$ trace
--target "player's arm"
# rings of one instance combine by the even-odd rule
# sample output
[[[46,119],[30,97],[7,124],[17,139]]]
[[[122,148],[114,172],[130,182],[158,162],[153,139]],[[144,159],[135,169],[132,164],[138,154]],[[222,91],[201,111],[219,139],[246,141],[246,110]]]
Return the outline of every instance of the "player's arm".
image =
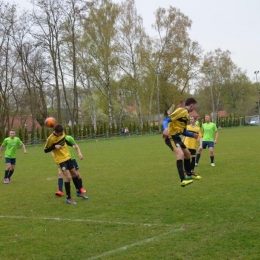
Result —
[[[4,140],[0,147],[0,158],[2,158],[2,151],[3,147],[6,147],[7,145],[7,144],[6,140]]]
[[[55,149],[55,145],[53,143],[53,145],[47,148],[47,147],[44,148],[44,152],[47,153],[53,151]]]
[[[83,156],[81,152],[80,148],[76,143],[73,147],[78,153],[79,158],[82,160],[83,158]]]
[[[163,129],[168,129],[168,125],[171,121],[172,123],[172,121],[170,117],[166,117],[163,121]]]
[[[201,147],[202,149],[202,142],[203,140],[202,139],[203,135],[200,127],[200,130],[198,132],[199,136],[198,140],[200,148]]]
[[[193,133],[186,130],[188,129],[184,129],[183,133],[181,134],[188,137],[192,137],[196,139],[198,138],[198,133]]]
[[[72,136],[66,135],[65,137],[65,141],[67,145],[72,147],[77,150],[76,147],[76,142],[74,138]]]
[[[65,138],[65,140],[66,144],[74,148],[74,145],[76,145],[72,143]]]
[[[25,146],[22,142],[22,147],[25,155],[26,153],[27,155],[27,151]]]
[[[53,151],[55,148],[55,144],[53,143],[51,144],[49,139],[48,138],[45,145],[44,152],[47,153]]]
[[[215,134],[215,138],[214,143],[216,144],[218,140],[218,131],[216,131]]]
[[[199,135],[197,140],[198,140],[199,143],[199,147],[202,147],[202,136]]]
[[[163,130],[164,128],[163,132],[163,136],[162,136],[164,139],[168,137],[169,133],[168,132],[168,124],[173,121],[171,119],[170,117],[166,117],[163,121]]]

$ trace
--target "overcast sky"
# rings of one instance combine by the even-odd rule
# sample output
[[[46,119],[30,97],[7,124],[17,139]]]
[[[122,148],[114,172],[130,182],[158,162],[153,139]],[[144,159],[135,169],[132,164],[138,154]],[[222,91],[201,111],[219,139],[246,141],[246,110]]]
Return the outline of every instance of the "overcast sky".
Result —
[[[218,48],[224,51],[229,50],[233,61],[238,67],[247,72],[247,75],[254,83],[255,79],[254,71],[260,70],[260,0],[135,0],[138,13],[144,20],[144,25],[148,34],[152,36],[155,35],[151,28],[151,24],[155,21],[154,11],[159,7],[168,8],[170,5],[177,8],[192,20],[192,26],[189,32],[191,39],[197,41],[201,45],[205,52],[213,51]],[[9,0],[9,2],[14,2],[18,3],[20,7],[27,8],[31,7],[28,0]],[[120,3],[122,0],[113,0],[113,2]]]

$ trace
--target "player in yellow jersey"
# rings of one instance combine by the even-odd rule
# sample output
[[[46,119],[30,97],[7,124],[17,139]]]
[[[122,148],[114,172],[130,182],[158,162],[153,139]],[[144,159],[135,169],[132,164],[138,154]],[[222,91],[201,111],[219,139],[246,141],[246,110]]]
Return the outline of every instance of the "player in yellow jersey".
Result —
[[[67,194],[66,202],[69,204],[76,204],[76,203],[71,197],[70,183],[72,178],[77,190],[81,190],[80,184],[78,181],[78,176],[71,159],[71,155],[68,146],[73,146],[73,144],[68,141],[65,137],[63,125],[58,124],[54,127],[54,131],[47,139],[44,150],[45,153],[49,152],[53,152],[55,162],[58,164],[62,171],[65,177],[65,186],[66,196]]]
[[[186,130],[192,133],[198,133],[198,138],[197,140],[193,138],[189,137],[183,137],[182,142],[183,140],[184,145],[187,147],[191,154],[191,171],[193,174],[193,178],[199,180],[197,179],[201,179],[201,177],[194,173],[195,163],[196,153],[198,141],[201,147],[202,143],[202,134],[201,129],[200,127],[196,125],[195,119],[192,115],[190,118],[190,123],[187,127]]]
[[[75,157],[73,147],[78,153],[78,155],[81,161],[83,158],[83,156],[80,149],[79,145],[78,145],[73,137],[69,135],[66,135],[66,140],[70,142],[73,146],[68,146],[70,153],[72,162],[77,173],[78,177],[78,181],[81,187],[82,187],[80,191],[77,190],[76,195],[77,197],[81,197],[84,199],[88,199],[88,196],[85,195],[86,191],[83,187],[82,179],[79,171],[79,167]],[[58,165],[58,191],[56,192],[55,193],[56,196],[61,197],[63,196],[63,173],[60,167]],[[55,157],[54,156],[53,152],[51,152],[53,157]],[[76,185],[74,184],[76,188],[77,189]]]
[[[197,139],[199,134],[195,133],[192,133],[186,130],[187,125],[189,120],[189,112],[193,111],[197,102],[194,98],[188,98],[185,102],[185,107],[179,107],[170,114],[163,122],[163,126],[164,130],[163,133],[163,137],[167,146],[173,151],[176,156],[177,160],[176,165],[177,163],[177,168],[181,182],[181,186],[184,187],[189,184],[193,182],[192,177],[190,158],[190,153],[188,149],[184,144],[181,139],[180,135],[188,136]],[[183,164],[187,172],[187,176],[184,176]]]

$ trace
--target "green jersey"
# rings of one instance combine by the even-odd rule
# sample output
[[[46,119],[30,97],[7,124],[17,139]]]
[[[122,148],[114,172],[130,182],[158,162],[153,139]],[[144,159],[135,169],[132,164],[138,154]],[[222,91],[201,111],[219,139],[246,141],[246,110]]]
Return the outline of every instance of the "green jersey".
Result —
[[[67,136],[65,137],[67,141],[68,141],[73,145],[77,144],[76,143],[73,137],[69,135],[65,135]],[[71,159],[75,159],[74,150],[71,146],[69,146],[70,156],[71,154]]]
[[[218,130],[215,123],[211,122],[209,123],[204,123],[202,126],[203,137],[203,141],[210,141],[210,142],[214,141],[215,137],[215,134]]]
[[[23,144],[21,140],[19,139],[21,138],[15,137],[13,139],[9,137],[8,137],[6,138],[5,138],[2,144],[3,147],[5,147],[5,157],[8,158],[16,158],[16,152],[17,148]]]

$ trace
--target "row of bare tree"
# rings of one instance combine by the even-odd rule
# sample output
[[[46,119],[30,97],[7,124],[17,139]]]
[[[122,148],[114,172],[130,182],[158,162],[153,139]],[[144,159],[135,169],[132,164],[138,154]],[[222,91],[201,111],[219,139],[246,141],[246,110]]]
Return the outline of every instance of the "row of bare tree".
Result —
[[[88,2],[81,0],[34,0],[32,9],[21,11],[15,4],[11,5],[0,0],[0,123],[2,131],[11,127],[11,122],[6,119],[16,115],[23,117],[30,114],[41,123],[49,115],[54,116],[61,123],[76,123],[87,122],[97,128],[98,123],[107,122],[110,127],[124,124],[124,120],[136,120],[141,130],[145,123],[154,120],[154,116],[157,112],[158,100],[160,113],[164,112],[173,104],[193,93],[197,98],[202,112],[217,111],[221,109],[228,109],[233,113],[243,109],[248,102],[253,100],[255,89],[246,76],[231,60],[229,51],[216,50],[205,55],[199,43],[191,40],[188,32],[193,22],[177,8],[171,6],[167,9],[159,8],[155,11],[155,21],[152,27],[156,35],[152,37],[147,34],[141,17],[137,12],[134,0],[126,0],[118,5],[109,0],[95,0]],[[131,119],[126,110],[127,106],[135,107],[136,111],[135,119]]]

